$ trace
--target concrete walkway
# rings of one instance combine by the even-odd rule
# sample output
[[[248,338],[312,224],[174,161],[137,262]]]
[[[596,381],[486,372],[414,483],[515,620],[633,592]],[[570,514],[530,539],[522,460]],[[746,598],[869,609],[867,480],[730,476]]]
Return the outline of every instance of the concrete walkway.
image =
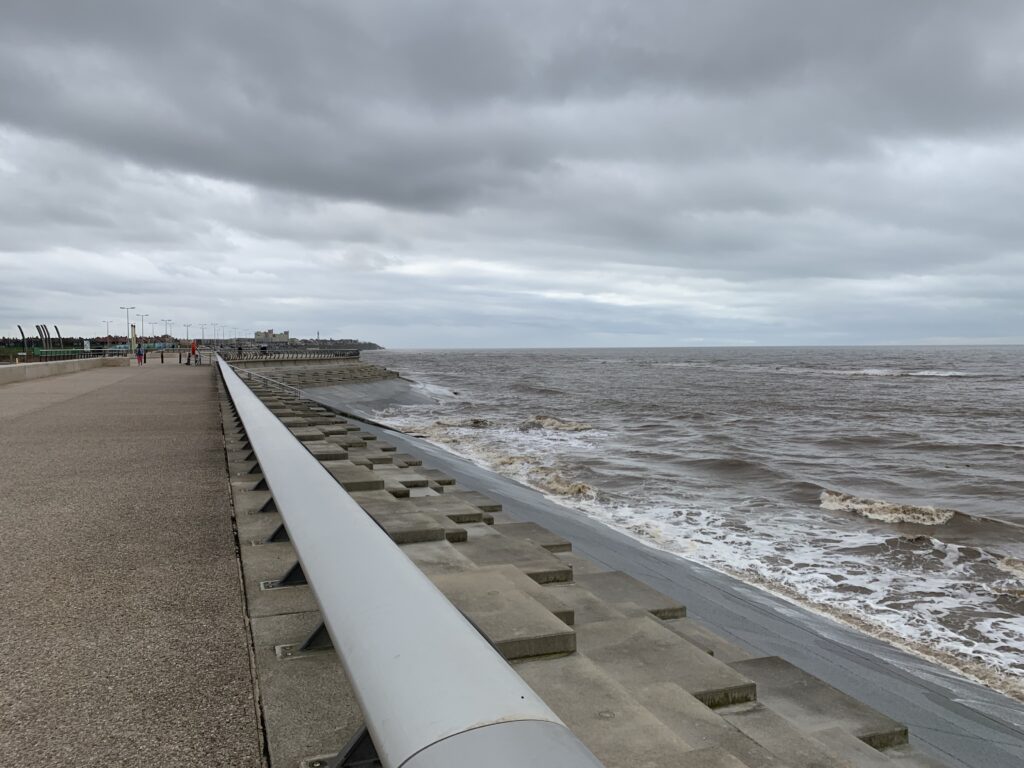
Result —
[[[249,636],[244,620],[214,370],[151,362],[140,368],[107,368],[0,387],[0,760],[4,766],[75,765],[260,766],[261,748],[250,667]]]

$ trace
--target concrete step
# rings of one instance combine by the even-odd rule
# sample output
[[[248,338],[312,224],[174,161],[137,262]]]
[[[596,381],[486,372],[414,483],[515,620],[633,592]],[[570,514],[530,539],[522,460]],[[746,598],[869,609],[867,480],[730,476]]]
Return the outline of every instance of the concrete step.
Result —
[[[557,618],[570,627],[575,624],[575,610],[562,599],[562,586],[572,586],[555,584],[540,585],[517,567],[509,565],[479,567],[477,572],[492,572],[500,574],[518,589],[527,594],[546,608]]]
[[[460,525],[454,522],[448,517],[444,515],[424,513],[444,529],[446,540],[453,543],[463,542],[469,538],[466,529]],[[407,494],[409,489],[405,489]]]
[[[494,532],[493,527],[480,523],[465,525],[470,538],[467,542],[456,545],[462,554],[478,565],[497,565],[508,564],[515,565],[538,583],[567,582],[573,577],[571,569],[542,547],[527,541],[513,539]]]
[[[571,551],[572,547],[571,542],[532,522],[517,522],[515,523],[507,523],[495,524],[495,530],[501,534],[530,541],[553,553]]]
[[[429,469],[421,468],[418,472],[430,481],[435,483],[440,486],[450,486],[455,485],[455,480],[441,471],[434,469]]]
[[[627,614],[621,611],[612,604],[599,598],[577,583],[550,584],[543,588],[550,592],[573,612],[574,625],[579,625],[611,620],[628,618]]]
[[[730,663],[752,658],[753,654],[733,643],[718,635],[695,619],[685,617],[664,621],[664,625],[698,647],[726,663]]]
[[[456,486],[450,486],[445,489],[446,494],[453,494],[462,500],[478,508],[484,512],[493,513],[502,511],[502,504],[491,499],[485,495],[476,491],[467,490]]]
[[[883,750],[883,752],[893,768],[950,768],[951,764],[932,757],[915,748],[911,745],[907,744]]]
[[[433,495],[433,496],[413,498],[410,503],[422,511],[447,515],[456,523],[467,523],[482,522],[483,513],[480,509],[457,498],[450,497],[446,495]]]
[[[505,657],[510,660],[569,653],[575,651],[576,643],[573,630],[525,592],[520,590],[500,573],[479,570],[453,574],[433,574],[431,579],[456,607],[461,610]]]
[[[780,761],[791,768],[853,768],[855,764],[838,756],[819,742],[795,728],[788,720],[760,703],[751,703],[727,708],[719,711],[723,718],[775,756]]]
[[[581,624],[576,627],[578,649],[629,689],[660,682],[673,682],[711,708],[752,701],[756,698],[754,683],[727,665],[715,659],[664,627],[654,618],[640,617]]]
[[[294,437],[301,442],[314,441],[322,441],[325,436],[318,428],[309,426],[304,426],[300,427],[290,427],[289,430]]]
[[[694,751],[694,747],[679,737],[632,698],[625,688],[588,659],[577,654],[561,658],[525,661],[515,664],[514,668],[607,768],[657,768],[686,765],[680,761],[682,756]]]
[[[319,441],[308,441],[304,443],[306,447],[314,457],[321,461],[338,460],[343,460],[348,458],[348,454],[347,450],[333,443],[323,440]]]
[[[763,657],[731,663],[731,667],[757,683],[760,701],[808,733],[838,726],[851,733],[869,745],[877,749],[906,744],[908,740],[907,727],[834,688],[821,680],[778,657]]]
[[[365,467],[359,467],[346,460],[322,462],[324,466],[333,477],[349,492],[358,491],[370,491],[384,488],[383,479]]]
[[[613,570],[590,559],[577,554],[573,552],[568,553],[555,553],[559,560],[571,567],[576,577],[587,574],[602,573],[609,572]],[[499,524],[497,518],[494,524]]]
[[[820,743],[831,753],[844,755],[847,761],[855,768],[892,768],[892,762],[881,752],[869,746],[839,726],[810,733],[811,737]]]
[[[668,682],[659,682],[630,689],[635,699],[675,733],[695,747],[719,749],[734,756],[751,768],[790,768],[769,751],[736,728],[725,719],[674,683]]]
[[[414,513],[377,512],[369,514],[373,518],[396,544],[406,544],[441,540],[445,539],[445,528],[431,517],[421,513]]]
[[[402,551],[427,575],[432,577],[438,574],[453,573],[476,570],[477,566],[470,560],[461,554],[456,547],[462,545],[455,545],[446,541],[417,543],[402,546]]]
[[[585,574],[574,574],[575,581],[600,598],[612,603],[631,602],[639,605],[660,619],[673,619],[685,616],[685,607],[628,575],[617,571],[606,571],[608,572]]]

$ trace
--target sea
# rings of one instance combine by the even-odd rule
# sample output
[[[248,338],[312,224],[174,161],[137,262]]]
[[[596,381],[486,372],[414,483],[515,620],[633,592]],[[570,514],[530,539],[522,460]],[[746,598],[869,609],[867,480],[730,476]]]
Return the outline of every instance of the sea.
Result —
[[[567,349],[382,351],[363,354],[366,360],[397,370],[431,398],[427,404],[387,408],[377,418],[541,491],[562,504],[658,548],[727,573],[945,664],[1012,696],[1024,699],[1024,347],[1017,346],[933,347]]]

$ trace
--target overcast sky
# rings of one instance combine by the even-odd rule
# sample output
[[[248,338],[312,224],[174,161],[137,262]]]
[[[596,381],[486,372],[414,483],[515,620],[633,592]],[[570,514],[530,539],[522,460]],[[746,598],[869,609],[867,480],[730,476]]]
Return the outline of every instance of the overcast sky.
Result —
[[[939,0],[574,2],[486,0],[411,2],[140,0],[0,0],[0,335],[17,335],[16,324],[57,323],[65,335],[123,329],[125,303],[184,334],[183,324],[286,329],[297,335],[359,337],[392,347],[589,346],[1023,342],[1024,315],[1024,3]]]

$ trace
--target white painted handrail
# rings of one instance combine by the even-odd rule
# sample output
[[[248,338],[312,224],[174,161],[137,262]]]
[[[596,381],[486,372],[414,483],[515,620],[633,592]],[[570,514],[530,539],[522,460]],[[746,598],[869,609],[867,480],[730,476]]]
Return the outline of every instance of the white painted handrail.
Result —
[[[338,654],[351,681],[383,765],[387,768],[437,768],[460,765],[496,768],[600,768],[601,764],[505,661],[252,392],[222,358],[219,368],[316,599]]]

